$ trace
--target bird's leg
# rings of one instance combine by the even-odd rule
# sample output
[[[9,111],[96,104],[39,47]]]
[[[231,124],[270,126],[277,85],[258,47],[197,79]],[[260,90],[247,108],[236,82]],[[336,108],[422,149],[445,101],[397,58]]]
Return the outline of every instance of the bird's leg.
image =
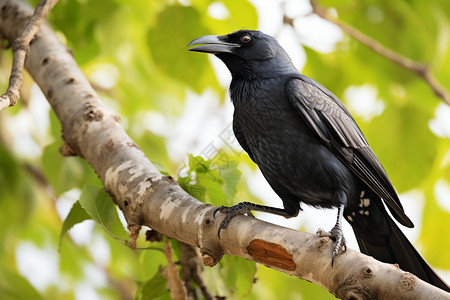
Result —
[[[296,216],[296,214],[294,215],[290,214],[284,209],[267,206],[256,204],[249,202],[242,202],[230,207],[222,206],[216,209],[213,214],[214,219],[217,212],[225,213],[226,216],[221,223],[219,227],[218,234],[219,239],[221,230],[227,227],[230,220],[234,217],[238,215],[246,215],[254,217],[251,211],[257,211],[275,214],[288,218]]]
[[[338,208],[338,213],[337,220],[335,225],[331,230],[330,232],[327,232],[322,229],[319,229],[315,234],[321,237],[329,237],[335,240],[335,246],[332,253],[332,266],[333,268],[334,260],[335,256],[339,253],[339,250],[343,247],[343,251],[345,252],[347,248],[346,246],[346,242],[343,234],[341,225],[343,217],[344,209],[344,204],[340,204]]]

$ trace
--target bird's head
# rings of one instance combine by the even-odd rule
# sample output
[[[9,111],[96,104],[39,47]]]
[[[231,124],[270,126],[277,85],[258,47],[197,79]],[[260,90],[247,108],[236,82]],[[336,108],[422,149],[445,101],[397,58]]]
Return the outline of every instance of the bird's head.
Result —
[[[187,46],[200,45],[189,49],[191,51],[210,53],[214,54],[224,62],[232,74],[234,78],[241,77],[250,78],[254,77],[259,78],[263,78],[275,76],[279,72],[284,72],[295,68],[287,54],[274,38],[259,31],[249,30],[241,30],[229,34],[220,36],[214,35],[209,35],[197,38]]]

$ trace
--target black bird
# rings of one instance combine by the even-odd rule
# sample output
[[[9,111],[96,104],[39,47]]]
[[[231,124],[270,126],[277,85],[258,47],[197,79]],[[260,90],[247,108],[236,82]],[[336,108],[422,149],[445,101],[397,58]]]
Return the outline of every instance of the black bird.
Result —
[[[397,194],[381,164],[368,144],[362,132],[349,112],[337,97],[320,84],[297,71],[286,52],[273,37],[258,31],[240,30],[224,36],[208,35],[196,39],[187,46],[200,45],[188,50],[214,54],[225,63],[232,75],[230,90],[231,99],[235,108],[233,119],[233,130],[239,143],[257,165],[268,182],[282,200],[284,208],[276,208],[245,202],[229,207],[222,207],[217,210],[226,214],[219,230],[226,228],[228,223],[234,216],[259,211],[276,214],[288,218],[298,216],[302,203],[321,208],[338,208],[337,222],[330,232],[320,231],[321,235],[329,236],[336,240],[331,262],[341,248],[345,249],[345,241],[341,228],[342,218],[346,219],[352,227],[362,252],[386,263],[397,263],[402,269],[410,272],[427,282],[449,292],[450,288],[431,268],[412,245],[387,213],[383,201],[395,219],[406,227],[413,227],[411,220],[406,216]]]

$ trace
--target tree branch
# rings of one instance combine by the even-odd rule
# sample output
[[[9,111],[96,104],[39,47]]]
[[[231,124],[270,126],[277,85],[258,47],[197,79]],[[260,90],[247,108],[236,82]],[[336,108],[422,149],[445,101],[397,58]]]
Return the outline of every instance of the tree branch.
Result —
[[[339,20],[327,14],[325,9],[321,7],[317,0],[310,0],[311,5],[314,13],[320,17],[340,27],[345,32],[361,43],[365,45],[377,53],[383,56],[404,68],[413,72],[423,79],[432,89],[436,96],[440,97],[447,105],[450,105],[450,92],[443,86],[439,82],[432,73],[430,66],[424,63],[412,60],[384,46],[379,42],[346,23]],[[287,17],[284,18],[284,23],[293,26],[293,20]]]
[[[332,240],[278,226],[245,216],[237,216],[222,233],[222,239],[218,240],[217,231],[223,215],[213,218],[214,207],[200,202],[188,194],[169,176],[162,176],[122,128],[119,117],[109,111],[89,84],[69,52],[58,40],[50,27],[44,24],[36,36],[25,62],[26,68],[41,88],[61,123],[63,139],[74,153],[88,161],[98,175],[112,199],[123,211],[129,227],[134,234],[143,224],[167,236],[200,248],[203,263],[208,266],[214,266],[224,254],[237,255],[260,263],[277,270],[315,283],[327,289],[338,298],[349,299],[389,298],[394,299],[444,299],[450,297],[445,292],[392,265],[382,263],[351,249],[336,258],[333,269],[331,265]],[[18,1],[0,0],[0,30],[8,40],[15,40],[31,13],[31,8]]]
[[[30,43],[35,35],[38,31],[42,22],[43,22],[50,11],[59,0],[42,0],[37,6],[31,18],[29,18],[20,35],[12,42],[13,60],[11,74],[9,81],[9,85],[6,93],[0,96],[0,111],[5,108],[16,104],[19,98],[21,86],[22,86],[24,61],[30,49]]]

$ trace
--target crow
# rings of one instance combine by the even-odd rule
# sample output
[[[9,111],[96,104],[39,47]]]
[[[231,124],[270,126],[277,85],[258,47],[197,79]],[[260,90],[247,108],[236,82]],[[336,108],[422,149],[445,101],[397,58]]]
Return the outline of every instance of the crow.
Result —
[[[274,38],[259,31],[249,30],[240,30],[226,35],[207,35],[193,40],[188,46],[199,45],[188,50],[214,54],[223,61],[231,73],[230,96],[235,109],[233,117],[233,131],[239,143],[257,165],[270,185],[283,202],[283,209],[246,202],[242,202],[230,207],[223,206],[215,211],[227,214],[220,225],[218,233],[225,228],[234,216],[242,214],[251,215],[251,211],[261,211],[290,218],[298,215],[302,203],[318,208],[338,208],[337,222],[330,232],[318,231],[320,236],[328,236],[336,241],[332,256],[332,263],[340,250],[347,250],[341,227],[343,217],[352,226],[361,252],[387,263],[396,263],[404,270],[413,273],[423,280],[448,292],[450,288],[431,268],[400,230],[386,211],[384,203],[394,218],[401,224],[410,228],[414,226],[411,220],[406,216],[397,194],[386,172],[370,147],[364,135],[347,109],[336,96],[320,84],[297,71],[286,52]]]

